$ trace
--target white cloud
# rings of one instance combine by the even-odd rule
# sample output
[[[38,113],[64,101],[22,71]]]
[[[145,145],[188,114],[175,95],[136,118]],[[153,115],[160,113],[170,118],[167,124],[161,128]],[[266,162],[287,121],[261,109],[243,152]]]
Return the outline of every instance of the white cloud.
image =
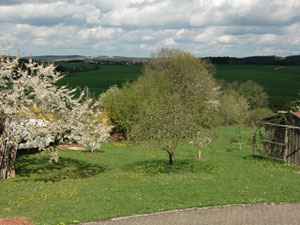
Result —
[[[173,45],[177,45],[176,44],[173,38],[169,38],[163,41],[163,46],[170,47],[175,46]]]
[[[101,11],[93,5],[87,4],[72,4],[67,2],[61,1],[55,1],[57,2],[43,3],[25,3],[17,5],[0,6],[0,21],[5,22],[27,23],[30,24],[39,24],[41,19],[41,25],[47,25],[48,22],[50,25],[62,23],[69,23],[72,19],[85,21],[85,22],[93,24],[100,24]]]
[[[0,40],[8,39],[17,44],[20,51],[25,51],[25,54],[71,53],[93,55],[104,54],[113,55],[140,55],[149,56],[150,52],[162,46],[177,47],[201,55],[223,55],[242,56],[267,53],[272,52],[280,54],[300,54],[300,1],[292,0],[213,0],[209,1],[199,0],[109,0],[11,0],[0,2]]]
[[[122,29],[118,28],[103,28],[100,26],[98,27],[96,27],[87,29],[83,29],[78,32],[78,38],[81,39],[85,40],[88,39],[114,39],[121,31],[122,33]]]
[[[199,42],[203,42],[208,43],[206,42],[211,42],[216,35],[217,35],[216,32],[217,34],[217,29],[213,27],[208,27],[208,28],[204,30],[199,34],[196,37],[195,35],[194,41]]]
[[[263,44],[271,44],[275,42],[276,42],[276,41],[278,38],[278,36],[273,34],[264,34],[266,35],[262,35],[259,39],[259,41]]]
[[[232,43],[233,39],[232,36],[226,35],[222,35],[224,36],[220,36],[218,39],[219,42],[222,43],[228,43],[226,44],[231,43]]]

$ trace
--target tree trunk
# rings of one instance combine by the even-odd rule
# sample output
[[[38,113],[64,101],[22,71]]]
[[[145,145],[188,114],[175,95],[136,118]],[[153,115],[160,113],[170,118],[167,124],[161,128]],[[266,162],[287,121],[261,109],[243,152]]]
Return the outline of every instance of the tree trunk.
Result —
[[[241,124],[240,124],[238,129],[239,137],[239,149],[242,150],[242,146],[241,137]]]
[[[11,120],[6,119],[2,128],[0,152],[0,173],[1,179],[4,179],[11,178],[15,177],[15,167],[14,165],[16,157],[17,149],[17,145],[13,145],[9,142],[10,134],[10,124]]]
[[[2,157],[1,170],[1,179],[15,178],[15,163],[17,148],[13,147],[15,146],[10,146],[9,148],[8,146],[8,151],[5,151]]]
[[[173,165],[174,163],[174,152],[168,152],[169,154],[169,161],[170,165]]]

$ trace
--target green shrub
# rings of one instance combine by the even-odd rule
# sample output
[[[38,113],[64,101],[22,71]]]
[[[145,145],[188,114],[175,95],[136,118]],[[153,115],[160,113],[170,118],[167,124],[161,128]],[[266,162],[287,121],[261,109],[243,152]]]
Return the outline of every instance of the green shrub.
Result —
[[[274,112],[268,108],[257,108],[252,110],[251,109],[248,120],[247,121],[248,123],[252,123],[254,121],[260,120],[260,119],[268,117],[274,115]]]

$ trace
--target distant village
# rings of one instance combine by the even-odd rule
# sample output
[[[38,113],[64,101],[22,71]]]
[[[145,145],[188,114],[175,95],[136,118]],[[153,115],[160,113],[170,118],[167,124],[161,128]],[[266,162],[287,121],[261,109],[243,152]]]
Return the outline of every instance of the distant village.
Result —
[[[32,58],[38,61],[43,62],[52,62],[57,63],[61,62],[70,63],[81,63],[107,65],[140,65],[149,63],[149,58],[145,57],[134,57],[112,56],[113,57],[105,56],[100,56],[92,57],[94,56],[71,55],[62,56],[60,55],[46,55],[42,56],[24,57],[27,58]],[[213,64],[247,65],[266,65],[299,66],[300,64],[300,55],[295,55],[284,57],[280,57],[273,55],[269,56],[253,56],[240,58],[236,57],[223,56],[217,57],[205,57],[202,59],[207,59]]]
[[[95,57],[89,56],[74,55],[60,56],[50,55],[47,55],[43,56],[38,56],[30,57],[36,60],[41,62],[45,62],[62,63],[62,62],[69,63],[82,63],[106,65],[139,65],[148,63],[149,59],[149,58],[130,57],[114,56],[111,57],[107,56],[99,56]]]

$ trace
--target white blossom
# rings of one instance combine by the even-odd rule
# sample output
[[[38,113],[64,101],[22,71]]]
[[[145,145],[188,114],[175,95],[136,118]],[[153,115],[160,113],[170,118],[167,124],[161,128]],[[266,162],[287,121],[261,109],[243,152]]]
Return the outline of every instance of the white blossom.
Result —
[[[0,161],[1,177],[5,178],[10,176],[7,171],[7,167],[9,163],[14,163],[17,149],[22,142],[34,142],[35,147],[44,150],[49,147],[49,141],[57,143],[61,142],[66,139],[76,142],[86,147],[90,146],[93,149],[99,149],[102,143],[108,139],[111,126],[106,126],[104,121],[99,120],[101,112],[98,107],[100,103],[91,99],[85,100],[83,91],[77,99],[75,96],[76,89],[69,90],[66,86],[60,87],[55,86],[55,82],[63,78],[63,75],[57,72],[53,64],[47,65],[42,65],[30,59],[28,63],[21,64],[19,57],[13,58],[5,57],[6,50],[11,46],[8,45],[0,49],[0,128]],[[52,159],[57,159],[57,156]]]

